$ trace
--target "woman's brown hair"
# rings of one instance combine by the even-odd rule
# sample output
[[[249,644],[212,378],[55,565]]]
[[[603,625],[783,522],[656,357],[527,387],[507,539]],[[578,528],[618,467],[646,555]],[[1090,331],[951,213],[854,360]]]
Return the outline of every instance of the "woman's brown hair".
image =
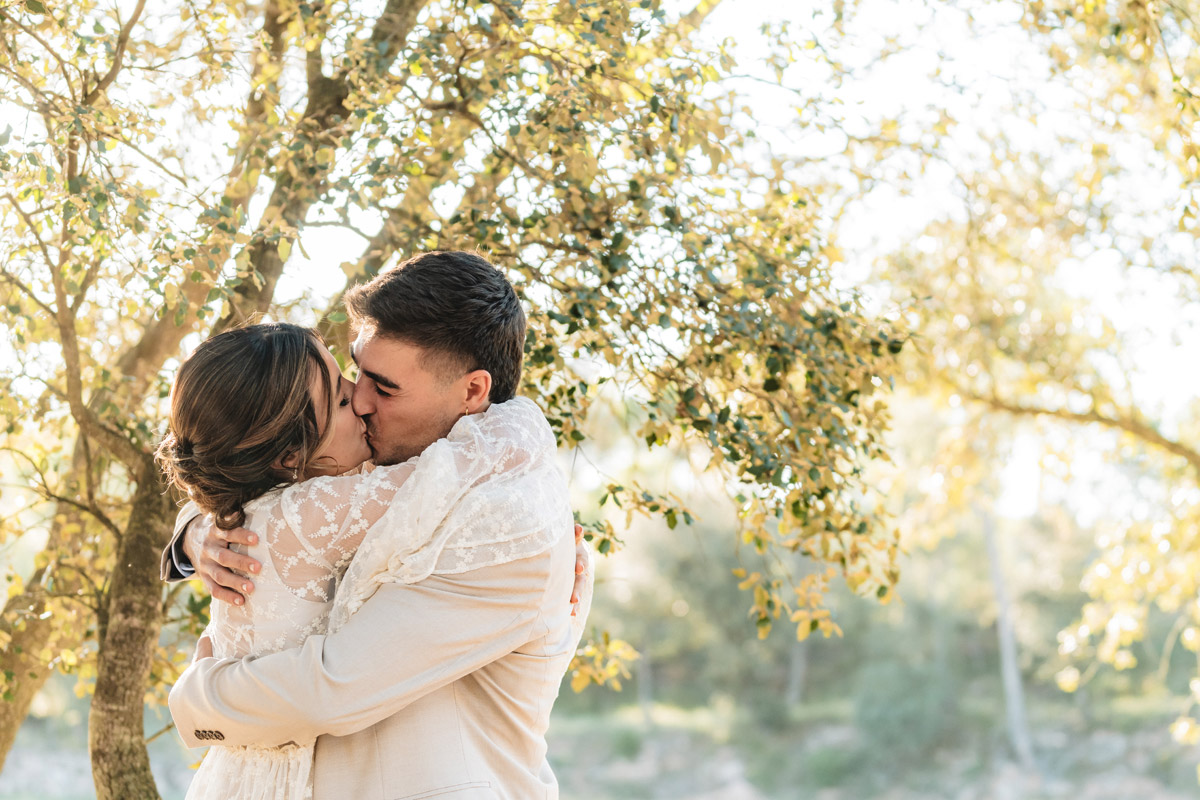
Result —
[[[157,460],[168,479],[213,517],[218,527],[229,530],[245,523],[244,505],[279,485],[302,479],[333,433],[334,398],[323,356],[324,345],[315,331],[285,323],[268,323],[226,331],[203,342],[180,366],[172,389],[169,431],[157,451]],[[313,384],[326,386],[320,408],[310,388]],[[287,457],[295,457],[295,469],[279,468]]]

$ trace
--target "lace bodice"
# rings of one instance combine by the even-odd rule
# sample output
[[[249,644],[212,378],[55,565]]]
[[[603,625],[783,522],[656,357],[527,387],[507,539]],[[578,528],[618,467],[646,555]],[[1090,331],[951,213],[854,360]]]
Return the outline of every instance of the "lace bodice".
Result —
[[[268,493],[247,505],[245,527],[259,533],[259,543],[246,551],[264,566],[245,605],[215,603],[207,632],[217,658],[264,655],[292,647],[348,618],[383,581],[417,582],[434,571],[459,572],[535,555],[551,545],[571,525],[565,484],[553,461],[555,439],[539,408],[529,400],[519,398],[460,419],[448,435],[405,464],[363,470],[357,474],[313,479]],[[312,800],[312,740],[281,747],[218,747],[205,760],[189,788],[187,800]]]
[[[316,478],[270,492],[246,505],[246,528],[259,533],[259,544],[242,550],[263,563],[262,573],[254,579],[255,591],[243,606],[215,602],[209,630],[214,655],[221,658],[265,654],[300,645],[309,635],[325,632],[337,585],[365,540],[365,551],[353,570],[354,589],[340,601],[339,619],[344,621],[382,580],[419,581],[434,571],[459,572],[533,555],[549,546],[562,531],[556,528],[566,513],[561,476],[553,462],[555,440],[538,406],[520,397],[459,420],[448,436],[429,446],[421,455],[400,465],[364,469],[358,474]],[[545,524],[548,511],[555,524]]]

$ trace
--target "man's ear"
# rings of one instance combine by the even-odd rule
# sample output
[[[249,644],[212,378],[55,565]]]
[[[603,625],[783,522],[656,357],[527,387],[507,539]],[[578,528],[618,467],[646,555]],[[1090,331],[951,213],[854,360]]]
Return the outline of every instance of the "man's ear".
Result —
[[[471,372],[464,376],[463,380],[465,413],[469,414],[476,413],[487,408],[493,378],[487,370],[479,369]]]

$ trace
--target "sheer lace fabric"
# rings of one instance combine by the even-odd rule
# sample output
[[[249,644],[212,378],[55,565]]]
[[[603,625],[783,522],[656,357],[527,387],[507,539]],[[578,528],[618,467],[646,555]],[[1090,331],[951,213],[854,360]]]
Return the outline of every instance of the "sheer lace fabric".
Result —
[[[250,600],[242,606],[214,602],[207,633],[218,659],[263,655],[300,645],[309,635],[331,631],[330,610],[342,624],[383,581],[416,582],[436,571],[455,573],[535,555],[548,548],[571,522],[562,475],[554,464],[554,437],[539,408],[529,400],[519,398],[460,419],[448,435],[405,464],[363,470],[360,474],[317,478],[267,493],[246,506],[246,528],[260,533],[260,543],[247,551],[264,565]],[[281,747],[213,747],[189,787],[188,800],[310,798],[313,742],[300,742]]]
[[[554,461],[556,441],[540,409],[530,400],[517,398],[481,414],[460,418],[448,437],[428,447],[419,458],[419,469],[410,477],[411,490],[396,497],[381,522],[362,543],[335,598],[329,624],[330,632],[339,629],[382,583],[416,583],[433,573],[454,574],[526,558],[542,553],[570,529],[572,519],[564,478]]]

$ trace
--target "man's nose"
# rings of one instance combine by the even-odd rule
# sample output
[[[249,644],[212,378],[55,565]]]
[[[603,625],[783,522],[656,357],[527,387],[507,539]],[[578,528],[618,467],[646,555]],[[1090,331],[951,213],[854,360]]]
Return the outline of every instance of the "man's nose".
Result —
[[[368,392],[364,386],[365,381],[360,380],[353,390],[351,401],[352,409],[357,416],[363,417],[373,413],[374,407],[369,398]]]

